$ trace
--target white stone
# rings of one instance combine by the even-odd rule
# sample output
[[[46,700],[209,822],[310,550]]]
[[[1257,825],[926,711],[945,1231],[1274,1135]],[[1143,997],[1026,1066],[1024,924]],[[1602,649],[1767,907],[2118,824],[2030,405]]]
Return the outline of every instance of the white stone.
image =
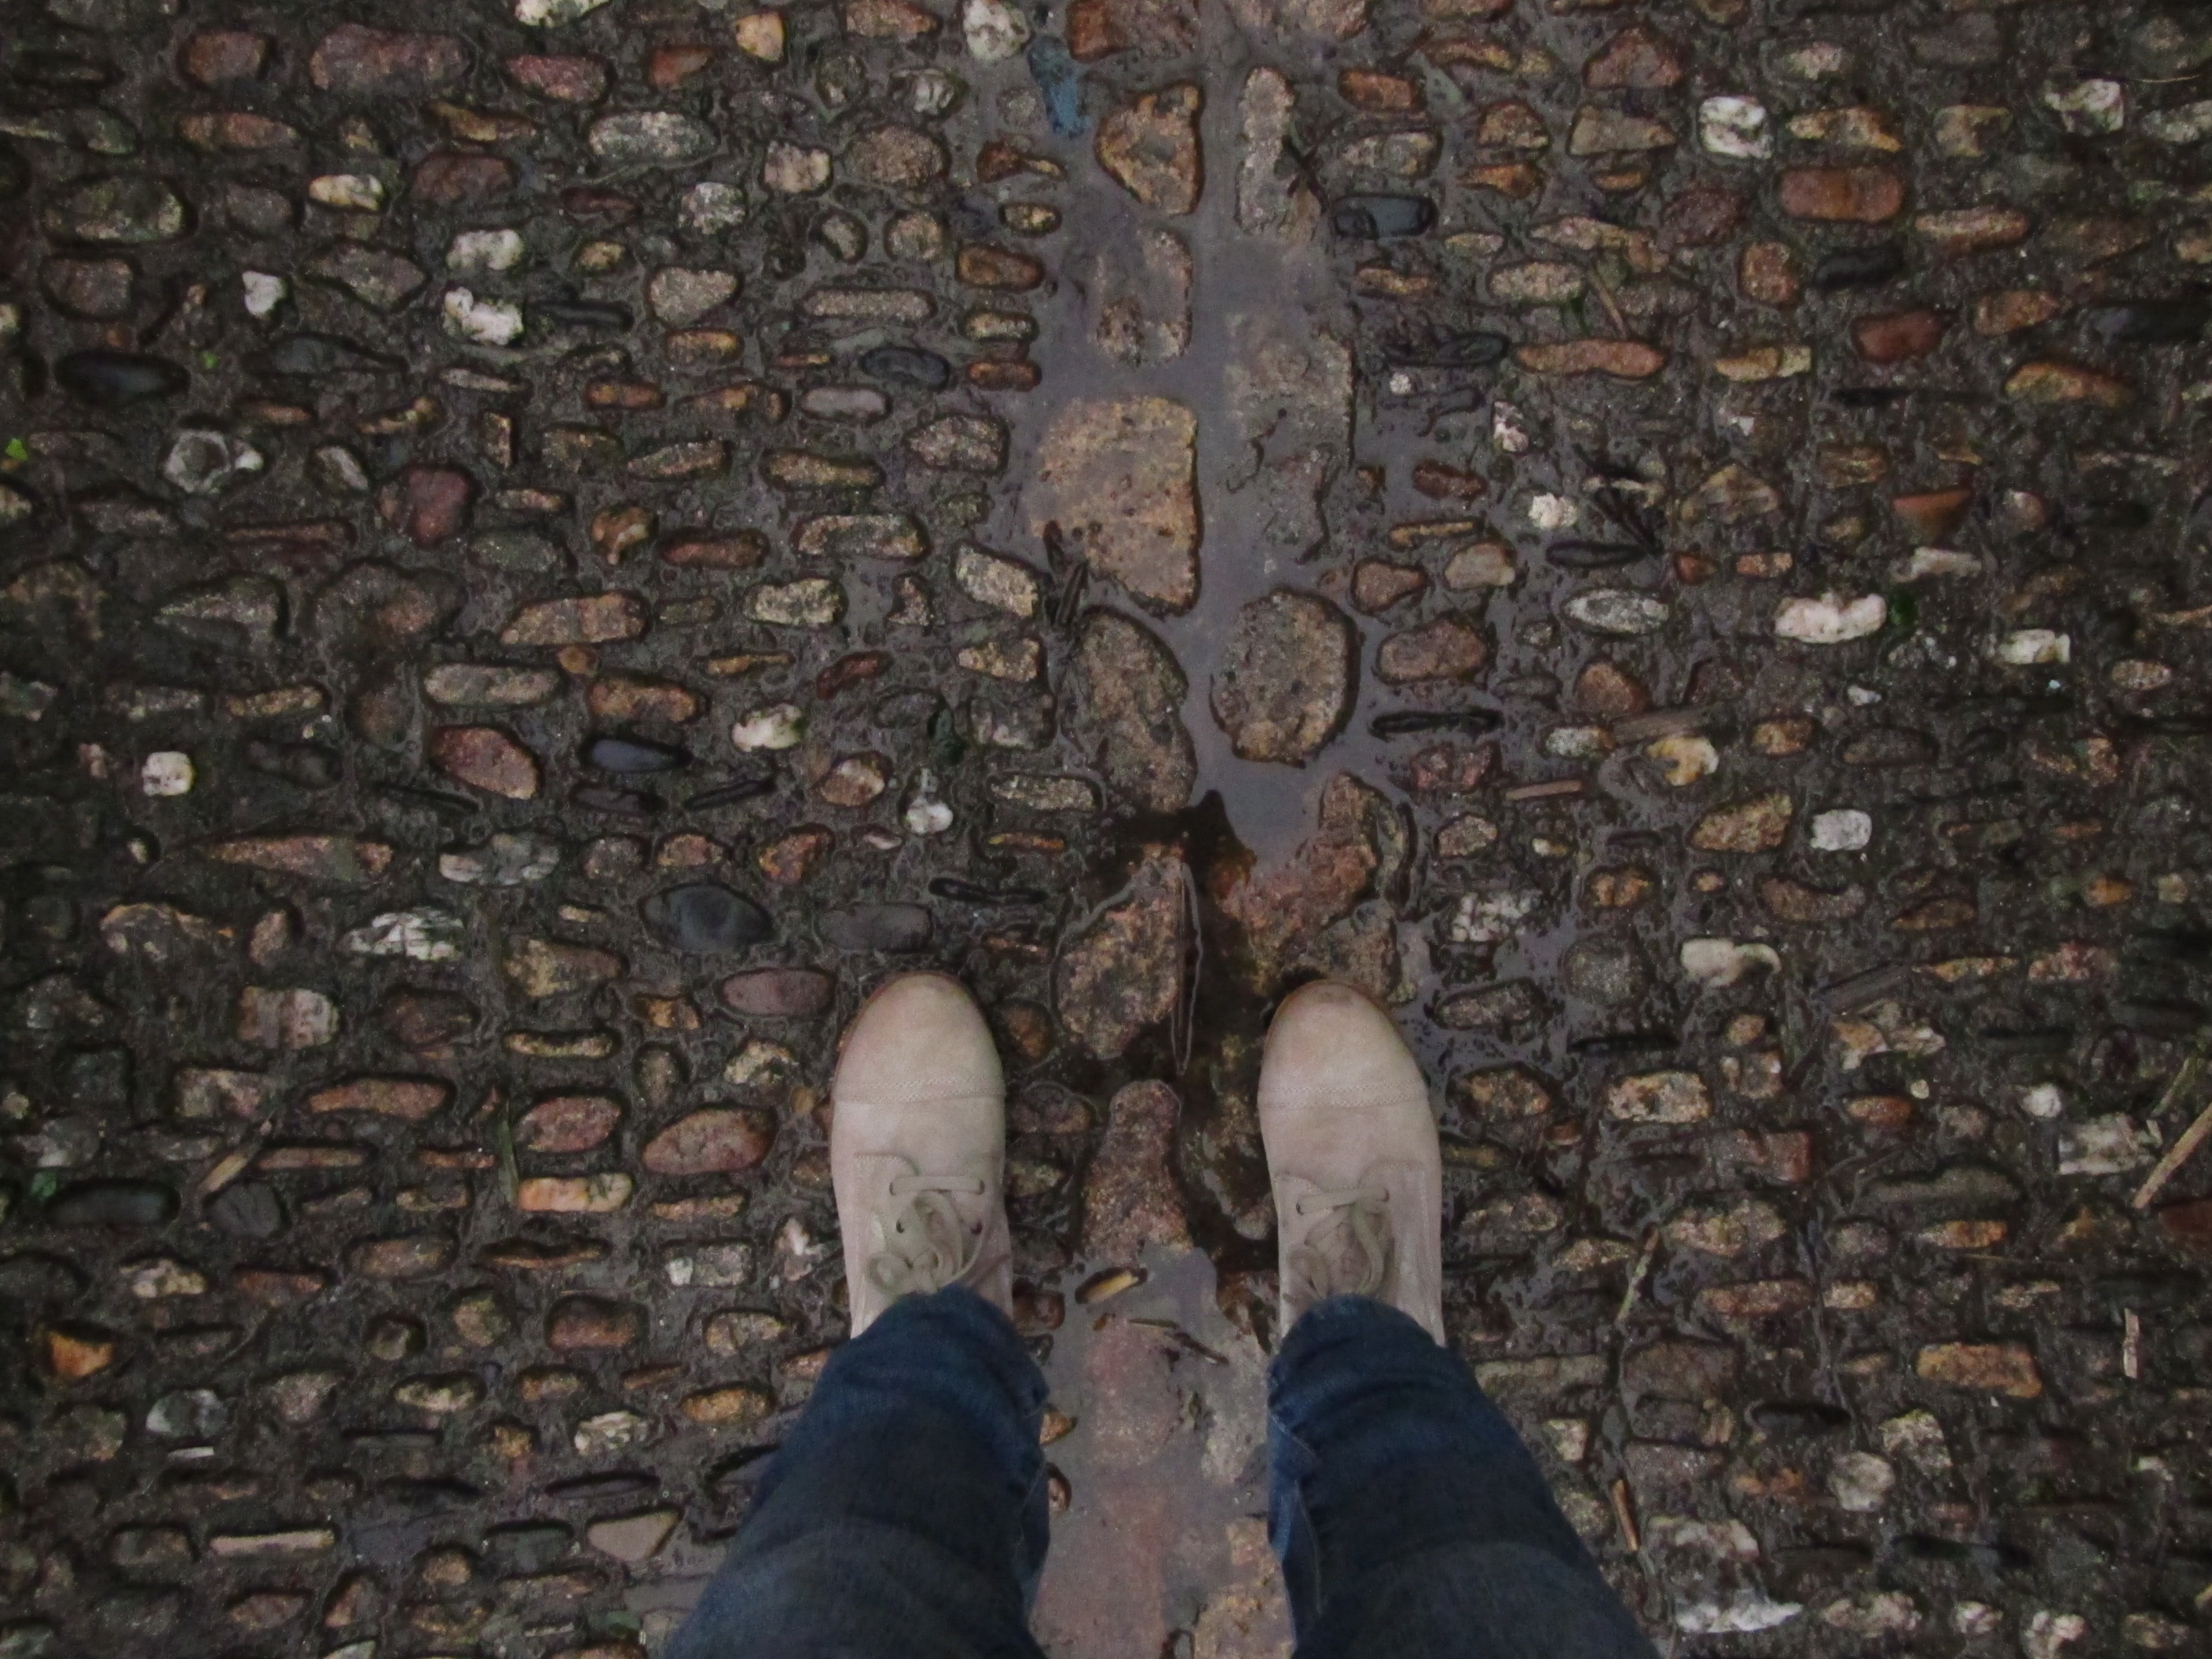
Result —
[[[1952,1627],[1956,1634],[1970,1639],[1994,1635],[2002,1626],[2002,1615],[2000,1610],[1986,1603],[1976,1601],[1968,1601],[1955,1604],[1952,1614]]]
[[[520,336],[526,325],[520,307],[511,302],[479,299],[470,289],[456,287],[448,290],[443,297],[442,307],[447,331],[457,337],[490,346],[506,346]]]
[[[1830,1472],[1829,1488],[1840,1507],[1850,1513],[1876,1513],[1885,1506],[1895,1483],[1895,1473],[1888,1461],[1869,1453],[1855,1451],[1838,1455]]]
[[[1781,60],[1784,71],[1796,77],[1809,81],[1840,76],[1850,67],[1850,55],[1845,48],[1834,43],[1819,42],[1786,53]]]
[[[2142,125],[2143,131],[2158,142],[2177,144],[2193,143],[2212,137],[2212,100],[2204,100],[2146,116]]]
[[[249,314],[257,319],[266,319],[289,295],[289,283],[283,276],[256,270],[248,270],[240,274],[245,307]]]
[[[1652,634],[1665,625],[1671,613],[1668,603],[1654,595],[1626,589],[1597,589],[1577,594],[1567,600],[1564,607],[1567,617],[1579,626],[1598,634],[1619,636],[1634,636]]]
[[[676,1287],[725,1288],[749,1285],[753,1276],[753,1257],[750,1245],[733,1242],[719,1243],[702,1243],[666,1258],[663,1273],[670,1285]]]
[[[1570,760],[1588,761],[1602,759],[1611,748],[1610,738],[1606,727],[1593,726],[1575,726],[1553,728],[1546,733],[1543,742],[1544,753],[1553,757]]]
[[[2065,1644],[2079,1640],[2087,1633],[2087,1622],[2080,1614],[2039,1610],[2032,1614],[2027,1628],[2021,1636],[2021,1649],[2027,1659],[2056,1659]]]
[[[1527,517],[1532,526],[1542,531],[1556,531],[1571,527],[1581,520],[1581,510],[1578,503],[1568,497],[1540,492],[1529,501]]]
[[[2062,1115],[2065,1108],[2065,1096],[2057,1085],[2046,1082],[2032,1086],[2023,1092],[2020,1103],[2022,1110],[2029,1116],[2042,1120],[2055,1119]]]
[[[2151,1158],[2148,1136],[2132,1116],[2115,1113],[2060,1127],[2058,1173],[2064,1176],[2105,1176],[2118,1174],[2141,1167]]]
[[[954,820],[952,809],[937,798],[934,793],[935,782],[933,774],[927,768],[921,771],[902,814],[902,821],[908,832],[917,836],[925,836],[944,833],[951,828]]]
[[[1717,987],[1733,986],[1753,970],[1778,971],[1782,963],[1778,952],[1770,945],[1756,943],[1742,943],[1723,938],[1701,938],[1685,940],[1680,950],[1680,960],[1686,975],[1694,982]]]
[[[1969,577],[1979,575],[1984,568],[1983,561],[1976,556],[1961,551],[1936,548],[1920,548],[1892,566],[1892,575],[1899,583],[1909,583],[1932,579]]]
[[[149,754],[142,765],[140,776],[143,791],[149,796],[169,797],[185,795],[194,787],[197,770],[189,755],[181,751],[166,750]]]
[[[906,90],[908,108],[917,116],[930,119],[948,113],[959,100],[963,89],[960,82],[945,71],[929,68],[915,73],[907,82]]]
[[[516,0],[514,13],[517,21],[527,26],[547,27],[561,26],[577,21],[608,3],[608,0]]]
[[[1912,1410],[1882,1422],[1879,1432],[1882,1448],[1893,1456],[1902,1458],[1927,1473],[1940,1476],[1950,1474],[1954,1466],[1940,1420],[1925,1410]]]
[[[739,1088],[763,1086],[788,1079],[797,1073],[798,1059],[790,1048],[757,1037],[748,1039],[743,1048],[724,1066],[723,1081]]]
[[[2015,666],[2063,665],[2070,662],[2070,635],[2047,629],[2026,629],[2011,631],[1996,641],[1993,654],[1999,662]]]
[[[1546,1419],[1543,1426],[1551,1441],[1555,1454],[1565,1462],[1580,1462],[1588,1454],[1590,1434],[1589,1420],[1578,1417]]]
[[[1920,1622],[1917,1607],[1911,1596],[1903,1592],[1884,1591],[1854,1598],[1840,1598],[1821,1609],[1823,1622],[1849,1634],[1868,1639],[1909,1636],[1917,1632]]]
[[[969,54],[982,63],[998,63],[1020,54],[1030,38],[1031,29],[1018,11],[1001,0],[964,0],[961,15],[963,31]]]
[[[1725,1600],[1710,1600],[1686,1603],[1678,1609],[1676,1623],[1684,1633],[1692,1635],[1751,1633],[1771,1629],[1802,1614],[1802,1603],[1778,1601],[1751,1588],[1737,1589]]]
[[[1665,767],[1664,779],[1670,787],[1686,787],[1713,774],[1719,766],[1719,752],[1711,739],[1696,733],[1675,733],[1656,739],[1645,747],[1645,755]]]
[[[186,494],[211,495],[240,476],[261,471],[265,465],[264,457],[249,443],[222,432],[208,429],[187,429],[178,433],[162,464],[162,477]]]
[[[1778,636],[1808,644],[1826,646],[1846,643],[1878,633],[1887,619],[1887,602],[1881,594],[1870,594],[1850,600],[1832,592],[1818,598],[1795,598],[1785,600],[1778,611],[1773,629]]]
[[[967,542],[954,550],[954,577],[963,591],[975,601],[1024,619],[1036,616],[1041,602],[1041,588],[1035,571],[1020,561],[999,555]]]
[[[2119,131],[2126,122],[2126,97],[2124,84],[2117,81],[2089,78],[2070,87],[2046,88],[2043,97],[2045,106],[2059,115],[2063,125],[2070,133],[2080,136],[2107,135]]]
[[[1492,430],[1492,446],[1503,453],[1525,453],[1530,446],[1530,439],[1516,408],[1504,400],[1494,402]]]
[[[397,957],[423,963],[455,960],[460,954],[466,927],[460,916],[433,907],[380,914],[364,926],[349,931],[340,939],[340,949],[353,955],[377,957]]]
[[[561,860],[559,844],[544,838],[503,833],[492,836],[483,848],[458,849],[440,854],[438,869],[442,878],[457,884],[506,887],[536,882],[551,874]]]
[[[144,1300],[202,1295],[208,1291],[207,1277],[198,1270],[171,1257],[155,1257],[125,1264],[121,1269],[128,1291],[135,1297]]]
[[[831,179],[832,159],[829,150],[779,142],[769,143],[763,166],[762,179],[767,187],[781,194],[798,195],[811,193],[826,188]]]
[[[497,273],[512,270],[522,261],[526,250],[523,237],[514,229],[504,228],[459,232],[449,245],[445,261],[450,270],[472,273]]]
[[[156,1399],[143,1421],[148,1432],[164,1438],[202,1438],[221,1434],[229,1419],[229,1407],[214,1390],[202,1388],[179,1390]]]
[[[1759,1559],[1760,1551],[1756,1537],[1744,1522],[1732,1518],[1715,1522],[1682,1516],[1653,1515],[1645,1521],[1644,1533],[1646,1544],[1656,1551],[1675,1551],[1705,1557],[1715,1561],[1747,1564]]]
[[[1810,847],[1816,852],[1857,852],[1869,845],[1874,824],[1869,814],[1860,809],[1835,809],[1815,815],[1810,828]]]
[[[1449,938],[1454,944],[1496,943],[1515,936],[1521,923],[1535,912],[1541,902],[1541,894],[1532,890],[1493,890],[1462,896],[1449,927]]]
[[[323,175],[312,179],[307,188],[310,199],[320,205],[347,210],[380,211],[384,203],[384,186],[374,175],[340,173]]]
[[[714,234],[738,228],[745,222],[748,211],[743,190],[739,185],[720,181],[703,181],[692,185],[684,193],[679,211],[684,228],[698,234]]]
[[[572,1445],[580,1456],[596,1456],[637,1444],[650,1437],[649,1420],[635,1412],[616,1410],[588,1417],[578,1424],[572,1435]]]
[[[805,725],[805,711],[796,704],[782,703],[758,710],[738,720],[732,728],[732,742],[740,750],[781,750],[793,748],[801,741]]]
[[[1738,95],[1722,95],[1705,99],[1699,106],[1699,129],[1702,145],[1711,154],[1740,159],[1765,159],[1772,154],[1773,139],[1765,107],[1755,100]]]
[[[737,19],[732,27],[733,40],[740,51],[763,63],[781,63],[786,55],[787,39],[787,22],[781,12],[771,9],[749,13]]]

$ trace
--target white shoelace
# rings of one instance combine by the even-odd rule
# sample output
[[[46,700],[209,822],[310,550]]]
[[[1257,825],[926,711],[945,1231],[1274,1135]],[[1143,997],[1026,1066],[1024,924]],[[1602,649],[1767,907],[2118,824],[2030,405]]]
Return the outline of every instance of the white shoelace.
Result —
[[[893,1197],[911,1200],[890,1226],[888,1247],[870,1257],[866,1272],[876,1289],[894,1300],[908,1295],[930,1294],[955,1284],[966,1283],[980,1265],[983,1243],[981,1230],[971,1230],[951,1201],[953,1197],[982,1198],[988,1188],[981,1177],[915,1175],[895,1176],[889,1188]]]
[[[1337,1295],[1378,1296],[1384,1291],[1392,1264],[1388,1190],[1379,1186],[1362,1186],[1335,1189],[1322,1189],[1300,1195],[1295,1211],[1302,1218],[1335,1212],[1289,1253],[1287,1265],[1295,1284],[1294,1299],[1302,1306]]]

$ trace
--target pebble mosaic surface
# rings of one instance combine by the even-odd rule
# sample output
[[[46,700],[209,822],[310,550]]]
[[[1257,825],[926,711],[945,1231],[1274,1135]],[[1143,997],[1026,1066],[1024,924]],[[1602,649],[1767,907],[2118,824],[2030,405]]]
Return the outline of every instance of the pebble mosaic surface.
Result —
[[[1288,1644],[1259,1515],[1261,1376],[1272,1331],[1272,1224],[1250,1102],[1267,1007],[1304,977],[1347,976],[1394,1005],[1436,1076],[1447,1148],[1447,1320],[1631,1604],[1668,1653],[2202,1654],[2212,1576],[2212,1151],[2192,1157],[2212,983],[2212,12],[2197,4],[1832,0],[0,0],[0,1659],[100,1654],[637,1659],[663,1646],[845,1322],[825,1147],[835,1031],[886,972],[945,966],[977,989],[1009,1057],[1021,1322],[1049,1361],[1061,1544],[1038,1616],[1054,1659],[1279,1659]]]

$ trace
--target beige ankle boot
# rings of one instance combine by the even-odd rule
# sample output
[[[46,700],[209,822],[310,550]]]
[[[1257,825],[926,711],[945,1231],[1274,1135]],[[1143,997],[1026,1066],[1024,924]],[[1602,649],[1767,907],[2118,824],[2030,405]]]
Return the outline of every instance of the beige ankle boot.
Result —
[[[875,994],[847,1031],[835,1076],[830,1162],[846,1262],[852,1334],[858,1336],[897,1298],[962,1284],[1011,1313],[1011,1242],[1003,1199],[1005,1117],[1003,1072],[983,1012],[957,981],[938,974],[910,974],[890,980]]]
[[[1358,990],[1340,982],[1323,981],[1303,987],[1283,1002],[1267,1036],[1258,1093],[1258,1114],[1277,1207],[1282,1322],[1285,1331],[1307,1308],[1330,1296],[1357,1293],[1382,1301],[1409,1315],[1443,1343],[1441,1257],[1442,1182],[1439,1142],[1426,1079],[1389,1013]]]

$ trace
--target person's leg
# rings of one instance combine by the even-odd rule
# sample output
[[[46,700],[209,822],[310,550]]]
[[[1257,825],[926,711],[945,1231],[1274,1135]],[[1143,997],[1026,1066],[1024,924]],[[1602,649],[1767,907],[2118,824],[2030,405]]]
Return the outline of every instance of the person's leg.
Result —
[[[1048,1518],[1039,1431],[1045,1384],[1011,1323],[1011,1248],[1003,1201],[1003,1073],[981,1011],[953,980],[915,974],[891,981],[869,1003],[847,1035],[834,1081],[830,1150],[854,1339],[832,1357],[801,1419],[777,1453],[720,1572],[671,1647],[669,1659],[1041,1659],[1024,1622],[1046,1550]]]
[[[1444,1341],[1442,1310],[1442,1167],[1427,1081],[1385,1012],[1351,988],[1322,982],[1288,998],[1269,1030],[1259,1090],[1259,1114],[1277,1205],[1284,1344],[1271,1372],[1271,1536],[1281,1561],[1302,1659],[1648,1659],[1651,1650],[1559,1511],[1528,1451]]]
[[[1294,1326],[1270,1372],[1271,1538],[1282,1561],[1301,1659],[1648,1659],[1652,1650],[1555,1504],[1535,1461],[1460,1359],[1402,1312],[1370,1298],[1341,1296],[1314,1305]]]
[[[1037,1659],[1024,1619],[1047,1550],[1047,1503],[1038,1431],[1046,1385],[1005,1314],[970,1291],[959,1287],[901,1301],[832,1357],[801,1419],[779,1450],[720,1570],[668,1651],[667,1659],[813,1659],[830,1655],[879,1659]]]

